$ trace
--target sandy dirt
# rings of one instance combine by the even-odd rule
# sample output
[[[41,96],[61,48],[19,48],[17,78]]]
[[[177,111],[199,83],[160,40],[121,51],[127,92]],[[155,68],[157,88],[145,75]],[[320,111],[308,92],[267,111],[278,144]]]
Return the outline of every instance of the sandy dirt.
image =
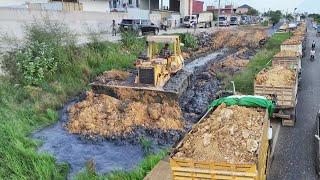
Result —
[[[129,95],[127,99],[117,99],[107,95],[103,94],[96,95],[89,91],[87,94],[86,99],[70,107],[68,111],[70,122],[66,125],[70,133],[100,135],[104,137],[121,136],[125,136],[129,133],[134,133],[135,127],[141,127],[147,130],[159,130],[165,132],[169,132],[170,130],[183,131],[185,125],[183,121],[182,114],[178,104],[170,101],[163,100],[161,103],[155,102],[151,96],[146,96],[138,101],[131,100]],[[121,97],[125,95],[122,94]]]
[[[226,107],[226,105],[222,104],[206,119],[201,123],[193,127],[193,130],[191,134],[187,136],[182,145],[178,150],[174,157],[191,159],[200,161],[204,160],[209,161],[235,163],[253,163],[257,161],[258,156],[259,142],[262,137],[263,127],[263,121],[265,114],[265,110],[261,109],[249,108],[238,106],[232,106]]]
[[[267,36],[266,31],[264,30],[240,30],[234,31],[229,30],[225,31],[219,31],[213,34],[212,39],[213,42],[212,45],[214,49],[217,49],[225,47],[226,48],[238,48],[243,47],[254,48],[258,48],[259,46],[259,41],[266,38]]]
[[[296,75],[294,70],[280,66],[277,66],[270,69],[266,69],[262,71],[256,76],[256,80],[255,82],[259,85],[281,86],[290,86],[294,83],[296,79]]]

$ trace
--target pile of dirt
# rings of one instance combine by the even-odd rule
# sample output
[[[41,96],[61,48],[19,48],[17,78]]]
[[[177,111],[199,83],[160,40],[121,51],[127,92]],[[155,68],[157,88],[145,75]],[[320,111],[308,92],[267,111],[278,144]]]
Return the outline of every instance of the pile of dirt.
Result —
[[[132,74],[128,72],[124,71],[116,70],[109,70],[111,71],[106,71],[101,75],[95,78],[95,82],[104,83],[106,83],[110,81],[123,81],[129,78]]]
[[[152,96],[137,97],[133,98],[134,94],[129,93],[128,98],[118,99],[112,97],[104,94],[95,94],[90,91],[86,94],[86,99],[73,105],[68,109],[69,117],[69,121],[66,126],[70,133],[85,135],[99,135],[109,139],[124,138],[131,137],[138,138],[142,134],[147,134],[152,136],[153,132],[157,132],[163,134],[160,136],[171,136],[172,132],[178,132],[180,133],[184,131],[185,125],[179,105],[169,100],[163,100],[160,102],[156,102]],[[136,129],[139,128],[146,132],[144,133]],[[120,96],[120,97],[124,97],[124,93]]]
[[[238,106],[237,105],[226,107],[226,105],[222,104],[206,119],[193,127],[191,133],[186,138],[181,146],[177,148],[177,153],[174,154],[174,157],[179,158],[193,159],[199,161],[209,161],[233,163],[255,163],[258,158],[258,151],[262,137],[263,129],[263,122],[265,115],[265,109],[250,108]]]
[[[253,48],[258,48],[260,40],[265,39],[266,39],[267,35],[265,30],[260,30],[254,29],[256,30],[239,30],[235,31],[229,30],[223,31],[219,31],[213,34],[212,39],[212,45],[214,49],[219,49],[224,47],[231,48],[238,48],[242,47]]]
[[[276,66],[270,69],[266,69],[260,72],[256,77],[256,78],[255,82],[259,85],[279,86],[290,86],[294,83],[296,79],[296,75],[294,70],[280,66]]]
[[[294,36],[286,40],[281,44],[283,45],[297,45],[302,43],[302,37],[300,36]]]
[[[274,56],[276,58],[291,57],[298,57],[299,55],[299,53],[295,51],[291,51],[287,50],[285,51],[281,51]]]

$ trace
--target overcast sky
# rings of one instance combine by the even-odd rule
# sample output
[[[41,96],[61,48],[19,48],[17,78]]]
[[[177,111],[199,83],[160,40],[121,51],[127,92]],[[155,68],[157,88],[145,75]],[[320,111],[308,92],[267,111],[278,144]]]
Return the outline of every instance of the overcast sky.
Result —
[[[320,13],[320,0],[221,0],[221,4],[223,5],[232,3],[239,6],[243,4],[247,4],[257,9],[261,12],[268,11],[269,9],[287,11],[292,12],[296,7],[298,12],[315,12]],[[218,5],[218,0],[204,0],[204,2],[208,5]]]

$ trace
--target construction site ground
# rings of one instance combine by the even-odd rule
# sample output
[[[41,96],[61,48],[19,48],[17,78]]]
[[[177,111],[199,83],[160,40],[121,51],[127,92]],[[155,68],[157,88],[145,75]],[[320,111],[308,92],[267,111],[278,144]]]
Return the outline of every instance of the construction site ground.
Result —
[[[40,152],[48,152],[53,154],[56,158],[58,162],[66,162],[71,165],[71,172],[70,177],[83,170],[86,162],[90,160],[94,160],[97,173],[106,173],[115,170],[130,170],[138,164],[144,157],[144,153],[140,143],[141,138],[155,138],[155,144],[151,147],[155,153],[160,149],[171,147],[183,134],[191,128],[192,124],[196,123],[206,111],[208,106],[213,100],[217,98],[216,94],[220,90],[229,82],[224,82],[218,78],[219,73],[223,72],[232,74],[241,71],[246,63],[257,51],[259,43],[257,41],[262,35],[258,33],[256,36],[240,35],[244,42],[237,40],[234,35],[230,36],[235,40],[226,48],[222,48],[221,44],[208,44],[214,48],[209,51],[202,57],[197,57],[187,62],[185,68],[170,79],[165,88],[175,88],[174,84],[188,80],[188,86],[184,87],[183,92],[179,99],[178,103],[181,109],[183,118],[186,124],[183,128],[179,125],[179,130],[184,129],[184,132],[167,131],[164,124],[160,125],[162,120],[157,118],[159,112],[150,112],[147,107],[139,97],[134,97],[134,94],[128,93],[124,96],[116,99],[106,96],[102,96],[91,94],[87,92],[77,98],[70,101],[60,112],[61,121],[54,125],[36,132],[33,136],[38,139],[42,139],[44,143],[39,149]],[[121,126],[113,131],[102,127],[117,126],[115,123],[120,123],[108,119],[106,124],[103,120],[110,114],[116,117],[121,116],[118,120],[123,120],[126,126]],[[162,171],[168,171],[168,161],[161,161],[159,165],[151,172],[152,179],[157,177],[152,175],[154,173],[163,175]],[[149,116],[156,117],[154,122],[156,126],[150,126],[138,120],[145,118],[149,120]],[[160,104],[152,104],[162,108],[162,99]],[[135,125],[135,121],[139,121],[139,127],[130,125]],[[248,45],[251,47],[242,47],[242,43]],[[125,112],[129,109],[130,113],[128,117]],[[140,107],[144,113],[137,112]],[[114,102],[114,106],[106,101],[110,101]],[[227,32],[223,35],[228,36],[231,32]],[[74,119],[73,124],[69,125],[72,120],[68,118]],[[173,118],[174,121],[181,117]],[[226,38],[222,40],[229,41]],[[256,40],[252,41],[252,37]],[[120,114],[113,114],[116,112]]]

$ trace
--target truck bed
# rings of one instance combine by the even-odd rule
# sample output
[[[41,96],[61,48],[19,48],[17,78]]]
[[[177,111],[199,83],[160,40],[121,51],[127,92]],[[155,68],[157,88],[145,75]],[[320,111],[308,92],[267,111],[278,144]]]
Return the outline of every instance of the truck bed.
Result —
[[[206,118],[210,116],[214,109],[209,110],[191,130],[175,147],[172,152],[170,156],[170,164],[174,180],[197,179],[234,179],[257,180],[262,180],[266,179],[267,166],[269,150],[268,135],[268,129],[270,125],[267,110],[266,111],[263,126],[263,131],[258,152],[258,162],[254,163],[240,164],[235,164],[223,162],[203,161],[198,161],[190,159],[178,158],[174,157],[175,153],[177,153],[179,147],[181,147],[188,137],[191,136],[197,125],[203,122]]]

